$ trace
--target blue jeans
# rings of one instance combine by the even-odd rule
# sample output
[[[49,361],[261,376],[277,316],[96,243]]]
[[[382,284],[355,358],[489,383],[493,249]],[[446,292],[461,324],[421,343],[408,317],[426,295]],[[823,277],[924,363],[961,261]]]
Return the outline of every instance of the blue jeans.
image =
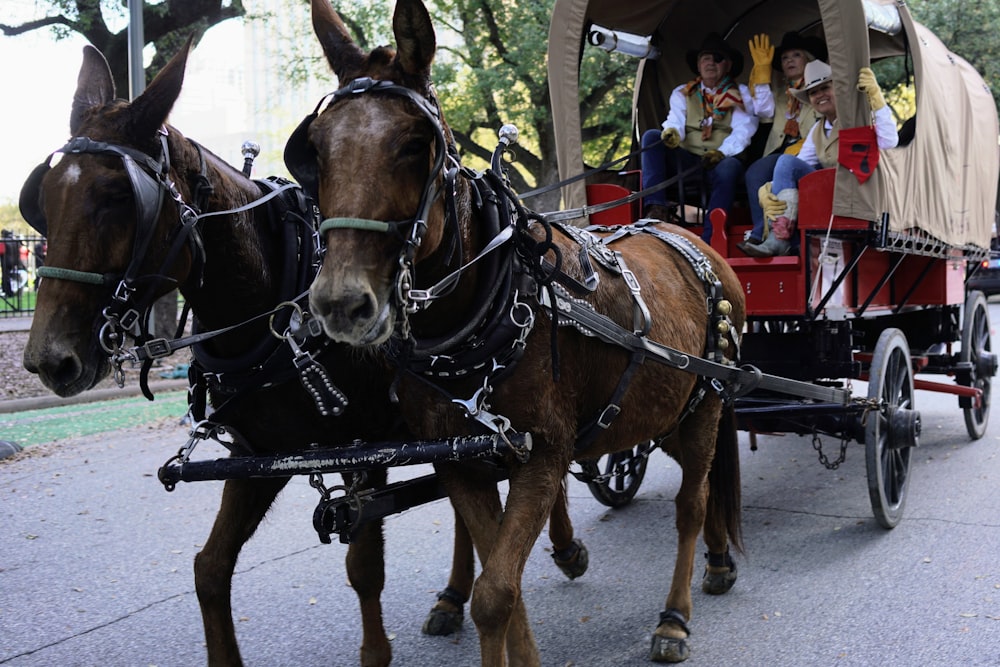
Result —
[[[815,168],[797,157],[790,155],[781,155],[774,168],[772,187],[772,193],[776,195],[785,189],[796,189],[799,179],[815,170]]]
[[[642,134],[641,145],[644,150],[641,155],[642,185],[644,189],[663,182],[690,168],[701,164],[701,158],[680,147],[672,149],[666,148],[661,139],[661,130],[651,129]],[[707,243],[712,236],[712,225],[707,213],[716,208],[721,208],[728,216],[733,202],[736,184],[744,177],[744,168],[742,162],[734,157],[727,157],[707,172],[710,191],[702,236]],[[666,190],[662,190],[647,196],[644,200],[644,206],[667,204]]]
[[[781,154],[771,154],[763,157],[751,164],[747,170],[745,179],[752,224],[751,237],[756,242],[762,242],[764,231],[764,215],[757,196],[758,191],[763,185],[772,180],[774,169]]]

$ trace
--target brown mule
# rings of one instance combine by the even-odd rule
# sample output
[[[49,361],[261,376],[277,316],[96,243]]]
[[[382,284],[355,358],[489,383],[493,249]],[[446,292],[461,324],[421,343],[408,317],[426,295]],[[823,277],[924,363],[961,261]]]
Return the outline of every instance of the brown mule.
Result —
[[[652,642],[651,660],[678,661],[686,659],[696,542],[703,527],[714,570],[734,571],[727,544],[740,548],[739,470],[734,415],[719,393],[693,373],[646,359],[644,352],[663,344],[687,360],[711,353],[717,361],[733,360],[746,313],[740,283],[725,261],[692,234],[664,224],[611,241],[548,227],[505,194],[497,168],[479,176],[459,167],[453,140],[439,110],[429,76],[436,43],[429,15],[420,0],[398,0],[393,20],[398,51],[383,46],[365,54],[355,43],[327,0],[312,0],[313,28],[342,87],[299,127],[286,146],[286,164],[296,177],[317,187],[327,249],[324,264],[311,289],[310,307],[331,339],[367,349],[381,346],[410,372],[398,388],[404,417],[415,433],[428,438],[510,428],[531,433],[534,447],[509,460],[510,491],[504,508],[489,477],[461,463],[435,466],[454,504],[467,525],[484,566],[474,588],[471,611],[479,633],[483,666],[539,665],[539,657],[520,591],[524,565],[573,458],[594,458],[654,438],[681,466],[684,476],[676,498],[678,546],[671,587]],[[592,335],[600,329],[629,345],[612,345]],[[557,304],[561,324],[553,331],[550,304]]]
[[[187,203],[201,202],[201,213],[225,212],[262,197],[262,187],[165,123],[183,83],[189,44],[179,52],[132,104],[116,99],[108,63],[96,49],[86,46],[71,115],[71,141],[58,164],[43,163],[30,178],[22,195],[22,212],[49,238],[48,275],[42,282],[23,364],[57,395],[70,396],[92,387],[111,372],[103,312],[114,301],[112,292],[128,278],[124,294],[149,292],[147,303],[177,285],[205,332],[244,322],[307,288],[313,268],[292,266],[287,256],[308,255],[313,233],[312,219],[278,216],[267,206],[210,217],[190,230],[201,242],[175,243]],[[267,454],[299,451],[313,443],[335,446],[360,438],[380,441],[408,436],[389,397],[390,372],[343,345],[329,345],[319,358],[350,403],[341,416],[322,416],[296,375],[249,393],[227,413],[226,426],[246,452]],[[203,616],[209,665],[241,665],[230,601],[237,556],[289,479],[227,480],[214,526],[195,562],[195,584]],[[360,663],[367,667],[383,667],[391,662],[391,647],[383,625],[380,597],[384,584],[384,543],[380,521],[366,524],[346,551],[346,570],[360,602],[363,631]],[[208,341],[201,354],[228,361],[237,379],[250,374],[254,353],[263,343],[270,351],[278,346],[264,318]],[[459,592],[459,604],[469,597],[474,577],[474,554],[463,523],[458,523],[449,588]],[[564,507],[553,515],[553,538],[564,547],[571,542],[571,529]],[[167,179],[175,185],[178,200],[158,196]],[[217,407],[234,385],[224,383],[211,397]],[[369,471],[369,485],[385,484],[385,470]],[[157,287],[154,275],[167,276]],[[145,242],[145,254],[135,247]]]

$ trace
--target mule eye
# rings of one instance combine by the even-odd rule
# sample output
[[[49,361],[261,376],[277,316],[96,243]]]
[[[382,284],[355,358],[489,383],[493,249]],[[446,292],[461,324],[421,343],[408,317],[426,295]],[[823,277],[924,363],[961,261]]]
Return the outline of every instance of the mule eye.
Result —
[[[424,158],[428,155],[429,149],[429,143],[424,139],[415,139],[404,142],[399,152],[400,159],[411,159]]]

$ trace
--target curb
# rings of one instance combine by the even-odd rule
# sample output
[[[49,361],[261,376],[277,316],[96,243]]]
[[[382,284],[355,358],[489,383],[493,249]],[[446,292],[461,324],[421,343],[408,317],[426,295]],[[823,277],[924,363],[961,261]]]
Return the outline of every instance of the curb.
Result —
[[[50,395],[0,401],[0,414],[7,414],[42,409],[132,397],[142,395],[140,387],[137,383],[121,388],[116,387],[86,391],[76,396],[70,397],[61,397]],[[188,379],[170,379],[151,382],[148,386],[154,395],[164,392],[188,388]]]

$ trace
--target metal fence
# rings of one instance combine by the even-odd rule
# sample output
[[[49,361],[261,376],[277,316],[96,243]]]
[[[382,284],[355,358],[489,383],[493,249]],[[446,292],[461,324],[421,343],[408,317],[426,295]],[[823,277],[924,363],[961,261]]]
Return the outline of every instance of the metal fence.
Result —
[[[0,235],[0,288],[0,318],[7,318],[29,316],[35,311],[35,300],[39,279],[36,272],[44,263],[48,245],[42,236],[16,236],[5,229]]]

